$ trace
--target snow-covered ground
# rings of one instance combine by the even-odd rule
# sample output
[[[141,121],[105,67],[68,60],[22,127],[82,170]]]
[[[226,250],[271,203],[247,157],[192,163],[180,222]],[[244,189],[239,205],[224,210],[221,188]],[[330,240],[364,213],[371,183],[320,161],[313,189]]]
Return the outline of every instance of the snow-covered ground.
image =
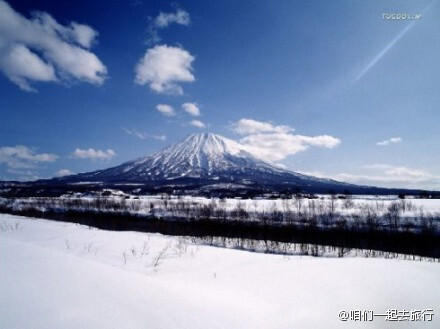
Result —
[[[439,263],[393,259],[339,258],[317,258],[301,256],[282,256],[195,245],[182,238],[135,232],[114,232],[91,229],[85,226],[2,214],[0,218],[0,328],[162,328],[395,328],[440,328]],[[408,310],[434,309],[433,322],[408,321],[395,323],[376,316],[373,322],[341,322],[337,317],[341,310],[369,310],[383,314],[389,309]]]

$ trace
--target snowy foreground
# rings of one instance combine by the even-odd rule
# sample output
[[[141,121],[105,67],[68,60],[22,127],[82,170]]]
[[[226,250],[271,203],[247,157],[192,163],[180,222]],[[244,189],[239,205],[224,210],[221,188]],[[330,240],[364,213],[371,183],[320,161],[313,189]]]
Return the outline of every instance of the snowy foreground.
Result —
[[[193,328],[440,328],[439,263],[393,259],[339,258],[320,258],[263,254],[196,245],[182,238],[135,232],[109,232],[72,224],[0,214],[0,328]],[[337,316],[341,310],[371,310],[384,315],[388,309],[407,310],[434,309],[433,322],[407,321],[395,323],[376,316],[372,322],[341,322]]]

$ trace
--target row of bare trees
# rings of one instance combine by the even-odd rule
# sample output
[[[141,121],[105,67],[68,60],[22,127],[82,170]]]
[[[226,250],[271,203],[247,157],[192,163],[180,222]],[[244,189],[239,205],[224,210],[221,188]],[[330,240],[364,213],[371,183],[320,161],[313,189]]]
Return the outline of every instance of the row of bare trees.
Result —
[[[266,207],[262,207],[261,203],[269,200],[254,200],[250,201],[218,199],[204,200],[185,198],[172,199],[168,197],[157,199],[129,199],[122,197],[66,198],[37,198],[15,199],[0,199],[0,211],[18,211],[35,210],[43,212],[58,212],[73,211],[98,214],[124,214],[185,221],[212,221],[234,223],[258,223],[264,226],[285,226],[306,227],[312,229],[333,229],[355,231],[364,231],[421,232],[440,233],[440,214],[429,213],[406,200],[400,200],[386,203],[378,201],[372,201],[356,203],[350,197],[339,201],[333,194],[327,199],[305,199],[298,195],[294,195],[293,199],[284,199],[266,203]]]
[[[206,237],[191,238],[192,243],[210,245],[225,248],[244,250],[255,252],[278,254],[285,256],[298,255],[321,257],[354,257],[377,258],[395,258],[408,260],[425,261],[440,262],[440,258],[422,256],[418,256],[413,254],[408,254],[391,251],[387,251],[370,249],[363,249],[340,246],[335,246],[312,243],[299,243],[285,242],[270,240],[258,240],[246,238],[217,236],[204,236]]]

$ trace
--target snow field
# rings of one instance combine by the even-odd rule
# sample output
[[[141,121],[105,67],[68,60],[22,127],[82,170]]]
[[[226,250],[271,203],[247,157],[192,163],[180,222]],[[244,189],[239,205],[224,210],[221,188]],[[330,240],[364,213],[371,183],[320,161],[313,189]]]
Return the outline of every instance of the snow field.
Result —
[[[338,314],[339,310],[370,309],[382,314],[391,308],[410,310],[432,308],[437,312],[440,301],[439,288],[440,267],[439,263],[397,260],[354,258],[321,258],[273,255],[194,245],[182,238],[135,232],[114,232],[91,229],[85,226],[9,215],[0,215],[0,328],[246,328],[352,328],[354,323],[339,321]],[[432,322],[400,322],[398,328],[439,328],[438,313]],[[397,324],[378,318],[371,322],[355,323],[358,328],[396,328]]]

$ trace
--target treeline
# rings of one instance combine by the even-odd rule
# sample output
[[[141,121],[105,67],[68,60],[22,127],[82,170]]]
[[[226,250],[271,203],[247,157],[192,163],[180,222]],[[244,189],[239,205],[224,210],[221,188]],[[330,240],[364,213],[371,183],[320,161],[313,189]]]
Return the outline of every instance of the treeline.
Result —
[[[24,211],[33,209],[42,212],[60,212],[73,211],[106,215],[111,214],[121,214],[145,217],[152,217],[175,221],[187,221],[214,220],[221,223],[234,222],[252,222],[264,226],[279,226],[326,230],[336,230],[362,232],[403,232],[433,234],[440,234],[440,213],[428,213],[421,207],[417,207],[410,201],[403,199],[387,203],[379,201],[372,201],[356,203],[350,198],[338,199],[335,195],[327,199],[306,199],[301,196],[295,196],[291,199],[284,199],[270,202],[266,209],[260,204],[269,200],[254,200],[250,201],[219,199],[214,199],[201,201],[196,199],[174,198],[165,195],[160,199],[149,200],[120,197],[68,198],[44,198],[0,199],[0,211]]]
[[[204,237],[195,237],[191,238],[192,243],[197,244],[201,243],[206,245],[256,252],[276,254],[287,256],[294,255],[303,256],[326,257],[339,257],[337,258],[349,257],[382,258],[440,262],[440,258],[421,256],[417,256],[414,254],[407,254],[396,251],[392,251],[368,249],[362,249],[344,246],[332,245],[322,245],[315,243],[297,243],[269,240],[259,240],[243,238],[239,238],[220,236],[206,236]]]
[[[128,230],[148,232],[156,232],[169,235],[192,236],[207,244],[225,246],[259,252],[288,253],[293,244],[302,248],[299,254],[321,256],[327,252],[319,246],[335,247],[337,257],[345,256],[352,249],[365,249],[365,256],[404,254],[440,258],[440,237],[438,233],[439,216],[429,214],[407,201],[392,202],[387,205],[377,202],[356,205],[352,200],[315,200],[295,199],[279,201],[278,206],[274,203],[267,209],[259,209],[261,200],[247,202],[216,199],[202,202],[192,199],[172,199],[165,196],[161,199],[149,200],[119,198],[92,198],[88,199],[54,198],[0,199],[0,211],[32,217],[39,217],[82,224],[109,230]],[[413,215],[407,217],[409,211]]]
[[[267,200],[235,200],[219,199],[203,200],[163,196],[161,199],[140,199],[120,197],[76,198],[46,198],[0,199],[0,212],[73,222],[110,230],[132,230],[184,236],[194,236],[204,239],[205,243],[222,246],[229,244],[226,239],[237,239],[236,248],[246,246],[247,250],[270,252],[284,249],[284,244],[279,248],[266,248],[273,243],[295,243],[313,245],[324,245],[342,248],[340,252],[351,248],[435,257],[440,257],[440,236],[439,231],[440,215],[428,213],[421,208],[404,199],[386,203],[378,201],[357,204],[352,198],[342,199],[333,196],[328,199],[307,199],[297,196],[291,199],[278,200],[272,203]],[[254,248],[247,240],[264,241],[266,249]],[[307,254],[319,256],[321,252],[315,252],[311,246]],[[269,207],[263,208],[260,202],[266,202]]]

